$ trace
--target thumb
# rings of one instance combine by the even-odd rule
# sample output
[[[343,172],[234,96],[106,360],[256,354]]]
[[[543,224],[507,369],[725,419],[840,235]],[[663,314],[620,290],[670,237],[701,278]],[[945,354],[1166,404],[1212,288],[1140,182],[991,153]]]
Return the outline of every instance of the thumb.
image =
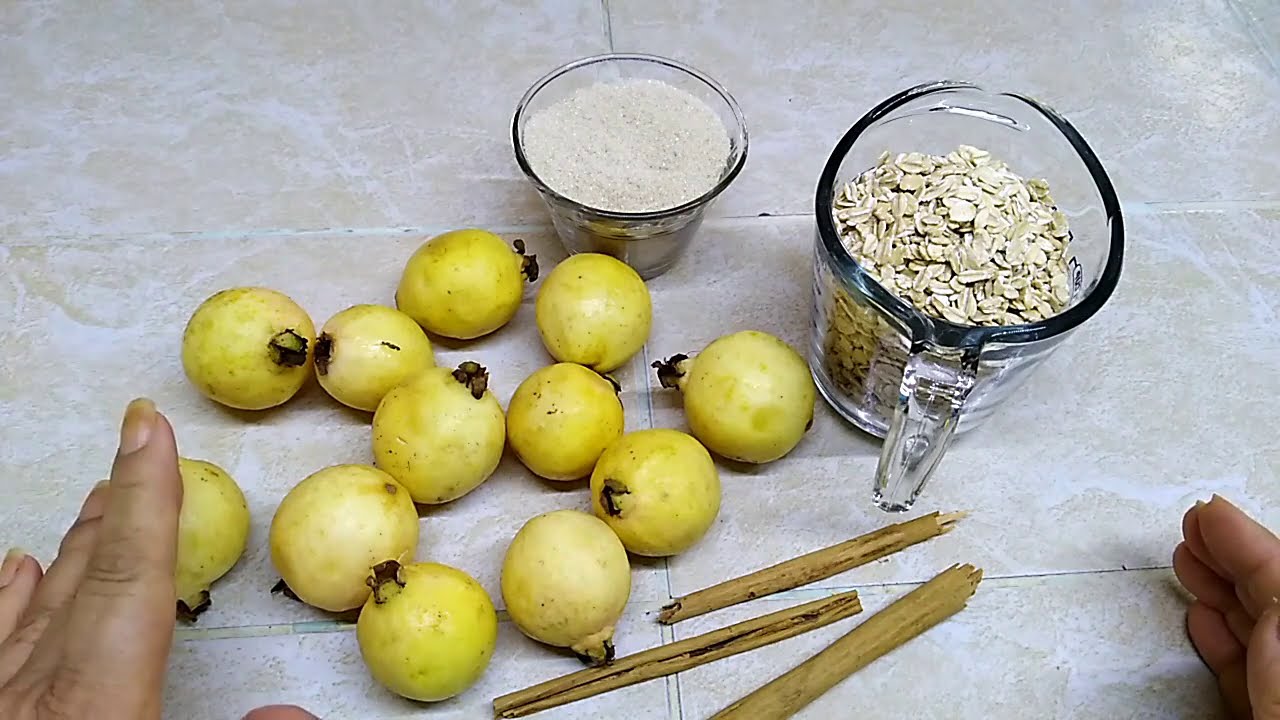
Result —
[[[1280,604],[1273,602],[1257,621],[1249,643],[1247,659],[1247,681],[1254,720],[1280,720]]]

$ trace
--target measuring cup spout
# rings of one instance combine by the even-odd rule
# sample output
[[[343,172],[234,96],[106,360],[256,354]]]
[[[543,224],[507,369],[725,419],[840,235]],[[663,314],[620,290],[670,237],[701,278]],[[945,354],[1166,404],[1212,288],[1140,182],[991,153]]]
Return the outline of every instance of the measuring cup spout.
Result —
[[[874,483],[874,501],[883,511],[906,512],[913,506],[952,439],[963,405],[974,385],[977,375],[978,351],[969,349],[943,351],[919,348],[912,350],[905,367],[892,420],[883,445]]]

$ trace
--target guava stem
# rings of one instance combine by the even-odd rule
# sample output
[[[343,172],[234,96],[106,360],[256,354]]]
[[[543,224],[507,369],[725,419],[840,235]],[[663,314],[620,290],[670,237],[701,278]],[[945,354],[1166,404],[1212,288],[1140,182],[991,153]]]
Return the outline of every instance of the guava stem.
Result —
[[[402,588],[406,585],[399,577],[400,563],[394,560],[388,560],[373,567],[371,576],[366,579],[366,583],[372,590],[375,604],[383,604],[388,598],[383,594],[386,586],[392,583]]]
[[[612,517],[621,517],[623,510],[618,503],[617,498],[622,495],[628,495],[630,492],[626,485],[620,481],[610,478],[606,478],[603,482],[603,486],[601,490],[601,501],[607,514]]]
[[[199,616],[205,612],[211,605],[211,600],[210,593],[206,590],[202,590],[197,596],[196,602],[192,605],[188,605],[186,601],[182,599],[177,600],[176,607],[176,616],[178,620],[188,623],[193,623],[197,622]]]
[[[657,376],[663,388],[680,388],[681,381],[685,376],[689,368],[690,359],[688,355],[682,354],[676,354],[663,361],[654,361],[651,366],[657,371]]]
[[[459,365],[457,369],[452,372],[454,379],[468,388],[475,399],[480,400],[484,395],[488,386],[489,375],[484,367],[473,361],[466,361]]]
[[[530,283],[535,282],[539,276],[539,268],[536,255],[526,255],[526,245],[522,239],[517,239],[512,243],[516,253],[522,256],[521,272]]]
[[[288,586],[282,578],[270,590],[271,594],[281,593],[286,597],[297,602],[303,602]]]
[[[592,665],[610,664],[616,658],[616,649],[612,641],[615,630],[614,626],[609,626],[588,636],[570,648],[582,662]]]
[[[333,345],[333,338],[327,333],[322,333],[317,338],[314,350],[314,362],[317,372],[322,376],[327,374],[332,357]]]
[[[268,351],[273,362],[277,365],[284,367],[300,367],[307,362],[307,339],[300,335],[292,329],[287,329],[273,336],[268,344]]]

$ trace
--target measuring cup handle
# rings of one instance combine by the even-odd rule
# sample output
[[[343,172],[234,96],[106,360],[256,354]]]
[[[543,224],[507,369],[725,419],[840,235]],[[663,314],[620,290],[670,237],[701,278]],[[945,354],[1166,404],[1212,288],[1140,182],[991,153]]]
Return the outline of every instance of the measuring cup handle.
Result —
[[[928,351],[915,351],[908,357],[894,415],[883,445],[874,483],[874,500],[883,511],[898,512],[909,510],[923,489],[950,442],[962,407],[976,380],[977,351],[966,351],[953,356],[945,356]]]

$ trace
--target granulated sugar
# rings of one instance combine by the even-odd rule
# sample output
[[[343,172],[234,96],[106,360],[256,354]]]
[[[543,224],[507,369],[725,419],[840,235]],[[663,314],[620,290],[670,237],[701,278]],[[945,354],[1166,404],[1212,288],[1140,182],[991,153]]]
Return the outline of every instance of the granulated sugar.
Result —
[[[671,208],[702,196],[720,180],[730,153],[730,139],[720,119],[706,103],[688,92],[656,80],[632,79],[587,86],[531,116],[524,129],[524,151],[531,168],[550,188],[572,200],[594,208],[622,212],[649,212]]]

